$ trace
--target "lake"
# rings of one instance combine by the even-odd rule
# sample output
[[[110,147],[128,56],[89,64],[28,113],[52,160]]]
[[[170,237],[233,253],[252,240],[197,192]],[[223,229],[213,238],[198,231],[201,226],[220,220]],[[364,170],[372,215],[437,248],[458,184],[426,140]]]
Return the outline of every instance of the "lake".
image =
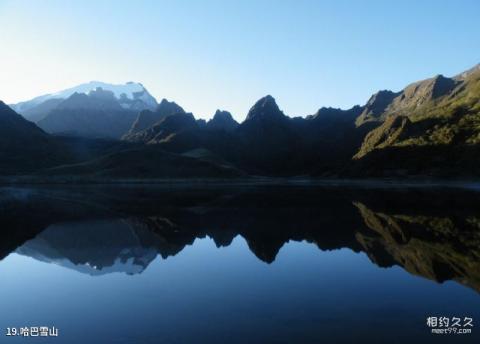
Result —
[[[1,343],[224,343],[480,343],[480,190],[464,187],[369,185],[172,185],[13,186],[0,188],[0,310]],[[471,333],[431,334],[433,320],[461,318],[460,329],[471,329]],[[58,336],[33,337],[5,336],[26,327],[58,328]],[[464,323],[472,318],[472,326]]]

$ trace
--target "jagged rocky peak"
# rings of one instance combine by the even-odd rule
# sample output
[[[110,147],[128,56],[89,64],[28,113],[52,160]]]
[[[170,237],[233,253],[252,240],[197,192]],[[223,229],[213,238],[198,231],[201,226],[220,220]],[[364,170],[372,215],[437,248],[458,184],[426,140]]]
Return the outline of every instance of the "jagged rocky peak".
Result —
[[[178,123],[187,122],[191,124],[195,123],[196,125],[196,120],[193,114],[189,112],[177,112],[173,113],[169,116],[165,117],[162,121],[156,124],[158,125],[164,123]]]
[[[234,129],[239,125],[233,118],[230,112],[226,111],[218,110],[217,109],[213,117],[209,122],[208,120],[208,126],[211,130],[212,129],[233,130]]]
[[[343,110],[339,108],[327,107],[321,107],[315,114],[306,116],[306,120],[318,122],[322,122],[326,120],[331,120],[338,117],[341,113],[342,114]],[[294,118],[294,120],[301,120],[301,117],[296,117],[298,118]]]
[[[369,99],[367,103],[368,106],[372,106],[380,104],[385,102],[393,98],[399,94],[390,90],[379,90],[379,91],[372,95]]]
[[[397,101],[399,103],[404,103],[404,107],[410,105],[415,106],[422,105],[426,101],[433,100],[445,95],[451,91],[456,85],[456,81],[453,79],[445,77],[442,75],[437,75],[437,76],[411,84],[404,89],[401,96]]]
[[[282,119],[286,117],[283,113],[279,108],[275,100],[271,95],[267,95],[256,102],[254,106],[250,110],[247,116],[246,121],[254,119]]]
[[[410,116],[427,104],[432,102],[451,93],[460,82],[454,78],[449,78],[442,75],[437,76],[410,84],[401,91],[397,93],[385,90],[378,92],[371,97],[365,106],[364,110],[355,123],[359,125],[369,121],[379,121],[384,120],[390,115],[401,115]]]
[[[194,128],[198,128],[198,124],[193,114],[185,112],[177,112],[165,117],[164,117],[159,121],[145,130],[139,133],[141,135],[151,136],[155,136],[160,133],[166,134],[169,133],[177,133],[181,131]]]
[[[400,94],[396,93],[389,90],[381,90],[371,96],[366,105],[364,112],[365,113],[372,116],[377,116],[384,112],[386,108],[390,105],[394,98]]]
[[[107,90],[106,90],[101,87],[97,87],[89,92],[88,95],[95,98],[106,99],[115,99],[115,97],[114,92]],[[124,95],[125,97],[125,94],[121,94]]]
[[[318,110],[314,115],[310,115],[306,117],[306,119],[315,123],[321,124],[330,123],[330,124],[337,123],[344,123],[349,122],[353,124],[358,116],[362,113],[364,107],[356,105],[349,109],[345,109],[329,107],[323,107]]]
[[[122,110],[122,108],[114,96],[113,92],[103,89],[100,87],[96,89],[88,93],[89,94],[75,92],[69,97],[59,104],[58,103],[57,109],[90,109],[103,110],[107,109],[112,110]]]
[[[75,92],[70,96],[61,102],[57,107],[58,109],[62,109],[74,107],[85,106],[87,105],[89,101],[89,96],[87,95],[88,94]]]
[[[396,97],[401,93],[399,91],[398,93],[388,90],[381,90],[376,93],[372,95],[363,108],[363,110],[357,119],[355,124],[360,125],[369,121],[376,121],[382,119],[383,116]]]
[[[178,134],[191,130],[198,129],[199,126],[192,113],[182,113],[178,112],[165,117],[164,117],[153,125],[144,130],[134,134],[125,135],[124,140],[131,141],[131,142],[158,143],[170,141]]]
[[[228,119],[233,119],[233,118],[230,112],[222,110],[217,109],[213,117],[213,119],[225,119],[230,120]]]
[[[171,102],[164,98],[159,104],[156,109],[156,112],[161,115],[166,116],[177,113],[185,113],[185,110],[180,106],[174,102],[173,101]]]
[[[183,108],[174,102],[171,102],[164,98],[161,101],[156,108],[155,111],[146,110],[142,111],[138,114],[129,131],[124,137],[125,139],[129,139],[129,136],[133,135],[147,129],[153,125],[157,123],[163,119],[171,115],[179,113],[184,114],[185,112]]]
[[[335,114],[337,114],[342,111],[340,108],[326,107],[322,107],[312,116],[315,118],[317,118],[325,116],[329,116]]]

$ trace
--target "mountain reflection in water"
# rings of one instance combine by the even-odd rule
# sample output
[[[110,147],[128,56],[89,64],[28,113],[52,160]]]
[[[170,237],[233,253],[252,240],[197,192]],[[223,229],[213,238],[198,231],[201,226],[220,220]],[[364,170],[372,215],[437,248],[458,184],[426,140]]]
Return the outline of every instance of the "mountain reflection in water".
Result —
[[[365,252],[373,263],[381,267],[399,266],[410,273],[438,282],[453,280],[480,293],[480,192],[464,189],[440,188],[364,188],[276,186],[213,187],[105,186],[64,188],[0,188],[0,226],[2,230],[0,245],[0,259],[13,252],[45,262],[54,263],[89,275],[102,275],[114,272],[141,274],[157,256],[166,258],[182,254],[182,250],[199,238],[211,237],[218,247],[229,246],[236,236],[243,237],[252,253],[260,260],[269,264],[274,262],[282,246],[289,241],[304,241],[315,244],[320,250],[350,249],[356,252]]]

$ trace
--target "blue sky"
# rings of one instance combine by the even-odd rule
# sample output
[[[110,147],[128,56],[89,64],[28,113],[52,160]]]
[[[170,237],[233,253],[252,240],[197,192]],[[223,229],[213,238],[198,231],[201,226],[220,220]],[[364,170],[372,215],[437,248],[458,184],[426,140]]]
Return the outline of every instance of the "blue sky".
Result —
[[[380,89],[399,90],[411,82],[438,74],[453,75],[480,62],[480,48],[479,1],[313,1],[303,0],[181,1],[49,1],[0,0],[0,99],[9,103],[25,100],[41,94],[53,92],[92,80],[119,83],[139,81],[158,99],[165,98],[175,101],[198,117],[210,118],[217,107],[231,111],[237,119],[242,120],[253,103],[266,94],[272,94],[286,114],[293,116],[314,113],[320,106],[348,107],[366,102],[371,94]]]

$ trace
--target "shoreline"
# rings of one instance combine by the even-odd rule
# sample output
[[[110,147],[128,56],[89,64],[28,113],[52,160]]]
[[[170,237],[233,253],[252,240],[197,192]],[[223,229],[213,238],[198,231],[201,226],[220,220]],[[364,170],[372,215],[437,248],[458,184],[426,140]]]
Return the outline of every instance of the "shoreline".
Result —
[[[238,178],[125,178],[85,178],[67,177],[41,178],[33,176],[20,176],[16,177],[0,177],[0,187],[17,186],[46,186],[50,185],[61,186],[95,185],[124,185],[139,186],[143,185],[184,186],[300,186],[305,187],[309,186],[316,187],[320,186],[331,187],[387,188],[426,187],[436,187],[459,188],[475,189],[480,191],[480,180],[466,179],[449,179],[427,178],[423,177],[398,179],[392,178],[322,178],[300,177],[260,177]]]

